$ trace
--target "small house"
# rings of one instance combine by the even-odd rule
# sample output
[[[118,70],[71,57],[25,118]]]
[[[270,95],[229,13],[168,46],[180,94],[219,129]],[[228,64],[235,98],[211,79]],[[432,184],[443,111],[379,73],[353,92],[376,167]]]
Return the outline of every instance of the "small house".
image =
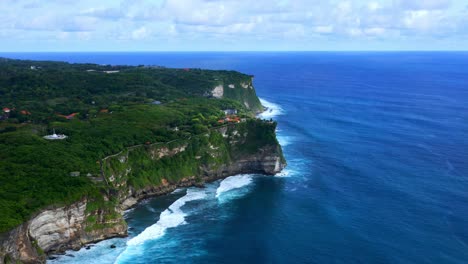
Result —
[[[12,110],[6,107],[4,109],[3,107],[3,112],[8,113],[12,112],[10,111]]]
[[[239,112],[235,109],[226,109],[222,111],[227,115],[235,115]]]

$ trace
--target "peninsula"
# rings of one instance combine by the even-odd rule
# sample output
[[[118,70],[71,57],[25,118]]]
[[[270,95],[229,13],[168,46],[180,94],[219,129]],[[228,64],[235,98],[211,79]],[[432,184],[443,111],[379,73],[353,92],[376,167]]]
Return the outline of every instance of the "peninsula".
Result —
[[[45,263],[48,254],[59,253],[69,249],[78,249],[87,244],[113,237],[127,236],[127,225],[121,213],[142,199],[171,192],[180,187],[201,186],[205,183],[240,173],[256,173],[272,175],[282,170],[287,165],[275,135],[276,122],[257,119],[255,115],[263,110],[252,83],[252,76],[232,71],[217,71],[197,69],[172,69],[156,66],[126,66],[83,64],[72,64],[61,62],[0,59],[0,263]]]

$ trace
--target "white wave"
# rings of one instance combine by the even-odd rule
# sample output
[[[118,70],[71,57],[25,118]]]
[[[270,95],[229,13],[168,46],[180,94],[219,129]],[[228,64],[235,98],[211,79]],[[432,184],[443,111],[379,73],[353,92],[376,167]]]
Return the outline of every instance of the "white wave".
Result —
[[[220,197],[222,194],[230,191],[236,189],[243,187],[250,184],[252,181],[252,175],[251,175],[245,174],[247,175],[242,175],[232,176],[228,177],[222,181],[216,191],[216,198]]]
[[[146,209],[151,212],[154,213],[156,213],[156,209],[152,207],[148,204],[147,206],[146,204]]]
[[[147,228],[141,233],[127,242],[127,246],[136,246],[141,244],[149,240],[153,240],[162,237],[165,233],[168,228],[172,228],[184,224],[186,224],[185,220],[186,214],[181,209],[187,202],[197,200],[203,199],[207,196],[203,189],[188,189],[186,195],[180,198],[170,205],[168,209],[167,209],[161,213],[159,221],[151,226]]]
[[[130,213],[134,211],[135,209],[135,207],[131,207],[133,208],[130,208],[124,211],[123,214],[125,217]]]
[[[288,169],[283,169],[282,171],[276,174],[275,173],[275,177],[291,177],[291,176],[293,173],[293,171]]]
[[[284,147],[290,144],[292,140],[292,137],[288,136],[284,136],[279,134],[277,134],[277,139],[279,143],[282,147]]]
[[[284,112],[283,108],[279,105],[268,101],[264,99],[260,98],[260,101],[263,106],[266,107],[266,111],[263,112],[258,115],[258,117],[264,119],[268,119],[276,117],[276,116],[284,114]]]
[[[125,241],[119,237],[114,239],[106,240],[90,246],[90,249],[82,248],[78,251],[69,250],[65,252],[65,255],[61,255],[53,256],[57,258],[53,260],[47,260],[47,264],[112,264],[118,256],[125,248]],[[111,245],[115,245],[117,248],[111,248]]]
[[[184,189],[182,188],[178,188],[174,190],[171,194],[176,194],[184,191]]]

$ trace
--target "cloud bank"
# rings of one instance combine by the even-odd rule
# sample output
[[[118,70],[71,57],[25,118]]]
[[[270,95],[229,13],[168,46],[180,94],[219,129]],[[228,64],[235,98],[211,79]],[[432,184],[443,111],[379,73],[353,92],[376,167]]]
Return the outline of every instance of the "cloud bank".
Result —
[[[125,0],[118,1],[104,0],[100,1],[82,0],[1,0],[0,5],[0,27],[0,51],[33,50],[321,50],[426,49],[464,49],[468,36],[468,7],[460,1],[450,0],[372,0],[368,1],[352,0],[337,1],[299,0]]]

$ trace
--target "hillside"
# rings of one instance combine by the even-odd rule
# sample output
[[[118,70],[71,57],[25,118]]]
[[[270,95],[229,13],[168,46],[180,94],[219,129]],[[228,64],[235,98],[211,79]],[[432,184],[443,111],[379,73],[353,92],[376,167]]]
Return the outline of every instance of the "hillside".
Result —
[[[148,196],[165,193],[180,186],[196,185],[239,173],[259,173],[274,174],[284,167],[285,162],[275,135],[276,122],[257,120],[254,116],[262,107],[252,85],[252,77],[236,72],[193,69],[173,69],[143,66],[138,67],[9,60],[0,59],[0,105],[2,109],[0,124],[0,207],[0,234],[0,256],[27,261],[23,253],[33,260],[43,259],[43,252],[56,252],[71,247],[79,247],[83,243],[126,234],[126,225],[120,213],[123,209]],[[41,233],[41,216],[51,210],[54,219],[58,217],[56,210],[64,210],[70,215],[81,213],[80,224],[74,237],[68,228]],[[60,140],[48,140],[43,137],[54,132],[67,137]],[[17,246],[25,241],[29,241],[29,252]],[[66,233],[68,237],[56,239]],[[50,239],[50,232],[57,234]]]

